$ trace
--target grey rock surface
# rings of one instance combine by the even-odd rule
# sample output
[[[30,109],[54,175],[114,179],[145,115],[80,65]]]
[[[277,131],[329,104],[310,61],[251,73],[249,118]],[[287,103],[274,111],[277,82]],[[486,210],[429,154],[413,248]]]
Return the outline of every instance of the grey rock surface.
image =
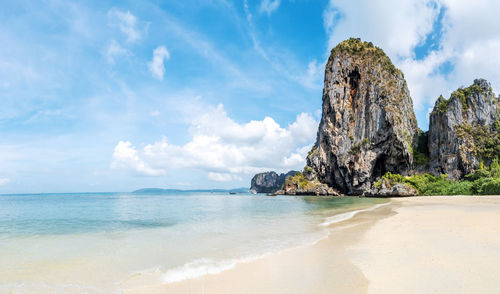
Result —
[[[290,171],[286,174],[284,173],[278,174],[273,171],[266,172],[257,174],[252,178],[251,183],[251,187],[250,191],[253,193],[274,193],[282,188],[284,184],[287,177],[295,175],[298,171]]]
[[[409,185],[402,183],[397,183],[391,186],[387,186],[384,182],[379,188],[374,188],[368,192],[367,191],[367,196],[384,197],[410,196],[416,196],[419,194],[418,193],[414,188]]]
[[[481,160],[489,161],[488,155],[481,155],[481,149],[485,146],[481,146],[482,137],[498,137],[498,120],[499,116],[498,99],[493,93],[490,85],[485,79],[476,79],[470,87],[459,89],[452,93],[450,99],[446,100],[442,96],[438,99],[430,116],[428,149],[430,154],[430,171],[436,175],[447,173],[450,179],[458,179],[478,168]]]
[[[304,175],[310,180],[316,179],[332,188],[338,189],[342,194],[361,195],[370,190],[373,182],[388,171],[405,175],[411,172],[413,158],[412,149],[416,142],[417,124],[409,91],[402,72],[395,68],[383,51],[369,43],[354,39],[349,39],[336,46],[332,51],[326,67],[323,94],[322,116],[317,134],[316,143],[307,157],[307,164]]]

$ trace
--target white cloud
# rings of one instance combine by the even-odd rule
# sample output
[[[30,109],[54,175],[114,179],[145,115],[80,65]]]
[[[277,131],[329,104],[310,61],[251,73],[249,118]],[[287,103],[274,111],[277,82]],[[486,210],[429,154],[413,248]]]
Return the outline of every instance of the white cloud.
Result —
[[[164,64],[164,60],[169,60],[170,58],[170,54],[167,49],[163,46],[159,46],[154,50],[153,55],[153,60],[150,62],[148,64],[149,69],[152,74],[154,78],[156,78],[160,80],[163,80],[164,73],[165,71]]]
[[[242,178],[238,176],[232,174],[226,173],[208,172],[207,177],[211,180],[219,182],[223,182],[240,181],[242,180]]]
[[[279,8],[281,0],[262,0],[259,10],[260,13],[267,13],[268,17],[270,15]]]
[[[160,111],[156,110],[154,110],[149,113],[150,115],[150,116],[154,117],[158,117],[160,115]]]
[[[305,158],[315,138],[318,122],[309,114],[303,113],[299,114],[294,122],[286,127],[282,127],[273,119],[269,117],[240,124],[228,117],[222,105],[215,107],[207,107],[207,110],[194,118],[189,129],[191,137],[190,141],[183,145],[170,144],[165,137],[156,143],[147,145],[141,150],[137,150],[128,142],[119,142],[115,149],[113,157],[113,166],[131,168],[145,175],[159,175],[158,171],[164,171],[182,169],[195,169],[204,171],[209,179],[216,181],[229,181],[241,179],[241,176],[267,170],[287,171],[291,169],[301,169],[305,164]]]
[[[413,103],[416,110],[424,110],[427,102],[428,103],[436,98],[446,90],[448,86],[445,77],[438,72],[437,68],[448,59],[445,55],[438,52],[431,52],[424,60],[417,60],[409,58],[399,62],[398,66],[403,72],[410,89],[413,100]]]
[[[131,43],[136,41],[140,39],[141,35],[140,31],[137,27],[137,18],[129,11],[125,12],[114,8],[108,11],[108,17],[110,17],[114,25],[117,25],[123,34],[124,33],[127,37],[127,41]]]
[[[138,173],[138,174],[150,176],[157,176],[164,175],[165,171],[161,169],[156,169],[152,168],[145,162],[139,157],[138,151],[134,148],[130,142],[126,141],[120,141],[117,145],[114,150],[113,156],[113,160],[111,166],[113,168],[126,168]]]
[[[112,40],[108,46],[106,50],[106,59],[108,63],[113,64],[115,63],[115,58],[118,57],[123,56],[130,55],[130,52],[122,47],[121,47],[119,43],[114,40]]]
[[[8,184],[11,180],[8,178],[0,178],[0,186],[2,186]]]

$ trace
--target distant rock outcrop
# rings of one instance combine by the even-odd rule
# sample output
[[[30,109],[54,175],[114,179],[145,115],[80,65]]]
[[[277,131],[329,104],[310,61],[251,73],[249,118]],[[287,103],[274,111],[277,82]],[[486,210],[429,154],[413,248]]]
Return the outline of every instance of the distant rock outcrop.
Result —
[[[408,88],[402,72],[395,67],[385,53],[371,43],[363,42],[358,39],[349,39],[338,44],[332,51],[326,67],[324,82],[322,116],[317,135],[317,141],[307,157],[307,164],[303,174],[311,181],[318,181],[345,194],[360,195],[370,190],[373,182],[387,172],[406,174],[410,173],[413,162],[412,151],[416,143],[418,128]]]
[[[290,171],[286,174],[282,173],[278,175],[275,171],[266,172],[257,174],[252,178],[251,183],[251,187],[250,191],[253,193],[274,193],[282,188],[284,184],[287,177],[294,176],[298,171]]]
[[[481,161],[487,164],[500,152],[499,98],[495,96],[489,83],[483,79],[476,79],[472,85],[466,88],[460,88],[451,94],[451,98],[447,100],[440,96],[437,100],[430,117],[428,144],[430,155],[430,171],[435,175],[447,173],[450,179],[458,179],[478,168]]]

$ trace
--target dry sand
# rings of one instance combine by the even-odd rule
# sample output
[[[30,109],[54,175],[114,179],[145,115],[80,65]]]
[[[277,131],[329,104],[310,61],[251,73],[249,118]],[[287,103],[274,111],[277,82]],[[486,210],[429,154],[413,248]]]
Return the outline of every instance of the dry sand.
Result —
[[[170,284],[161,284],[145,281],[135,284],[124,285],[129,289],[125,293],[500,293],[500,197],[435,196],[392,199],[391,205],[381,207],[375,210],[359,213],[349,220],[332,225],[330,236],[313,245],[294,248],[250,262],[236,265],[233,269],[217,274]]]

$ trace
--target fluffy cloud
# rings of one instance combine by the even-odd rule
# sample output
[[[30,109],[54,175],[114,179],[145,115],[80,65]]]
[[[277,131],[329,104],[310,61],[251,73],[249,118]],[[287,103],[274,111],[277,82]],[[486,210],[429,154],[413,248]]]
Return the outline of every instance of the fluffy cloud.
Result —
[[[259,10],[260,13],[267,13],[268,16],[272,14],[273,12],[279,8],[281,0],[262,0]]]
[[[166,173],[170,170],[185,169],[195,169],[204,171],[209,179],[216,181],[227,181],[240,180],[241,176],[271,169],[281,171],[286,171],[290,169],[301,169],[305,163],[305,158],[315,137],[318,122],[311,115],[304,113],[299,114],[294,122],[286,127],[282,127],[270,117],[257,121],[252,121],[240,124],[228,117],[222,105],[211,107],[205,112],[194,118],[189,129],[191,137],[190,141],[183,145],[170,144],[165,137],[156,143],[145,146],[142,150],[138,150],[128,142],[119,142],[115,149],[112,166],[116,168],[127,168],[144,175],[154,176]]]
[[[123,34],[124,33],[127,37],[127,41],[132,43],[140,39],[141,35],[140,31],[137,27],[137,18],[129,11],[126,12],[115,9],[112,9],[108,12],[108,16],[111,20],[113,25],[117,25]]]
[[[497,53],[500,52],[500,21],[497,11],[500,11],[500,2],[481,0],[473,3],[475,4],[470,6],[470,2],[460,1],[443,0],[443,5],[447,9],[443,19],[443,23],[445,30],[441,44],[442,49],[440,51],[448,57],[448,61],[454,65],[454,69],[450,76],[450,81],[456,84],[454,88],[462,84],[470,84],[474,78],[481,77],[488,79],[497,91],[500,86],[500,55]]]
[[[149,69],[152,74],[153,77],[159,79],[159,80],[163,80],[164,73],[165,71],[164,64],[164,60],[169,60],[170,58],[170,54],[167,49],[163,46],[159,46],[154,50],[153,55],[153,60],[150,62],[148,64]]]
[[[324,12],[324,26],[329,38],[328,50],[344,39],[351,37],[360,37],[364,40],[368,40],[383,48],[397,66],[401,68],[405,74],[417,111],[423,111],[436,100],[439,94],[447,95],[459,86],[471,84],[474,78],[483,77],[490,81],[496,91],[500,85],[500,57],[498,53],[500,49],[500,19],[495,12],[500,11],[500,2],[492,0],[480,0],[471,5],[471,1],[457,0],[411,0],[407,1],[389,0],[362,0],[358,1],[338,0],[330,0],[328,8]],[[431,37],[435,46],[421,59],[416,59],[415,48],[422,45]],[[447,67],[454,70],[442,70]],[[442,12],[442,19],[438,17]]]
[[[165,171],[161,169],[156,169],[152,168],[144,161],[139,157],[138,151],[134,148],[130,142],[126,141],[120,141],[117,145],[114,150],[113,157],[113,161],[111,165],[112,168],[126,168],[136,172],[142,175],[153,176],[157,176],[164,175]]]

